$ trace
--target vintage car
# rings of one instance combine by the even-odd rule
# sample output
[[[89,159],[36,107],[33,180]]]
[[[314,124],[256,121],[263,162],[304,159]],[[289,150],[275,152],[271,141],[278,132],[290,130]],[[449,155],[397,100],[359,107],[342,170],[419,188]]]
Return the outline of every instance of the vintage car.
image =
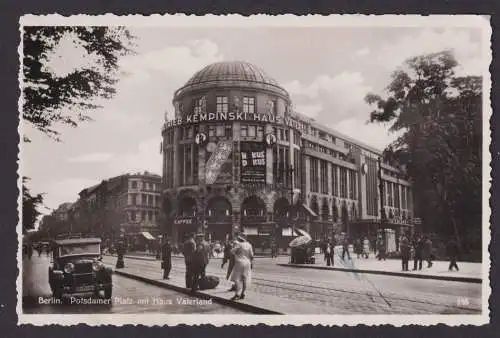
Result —
[[[52,258],[49,270],[49,283],[54,297],[59,298],[69,295],[92,294],[98,295],[102,291],[106,299],[110,299],[112,295],[112,269],[107,267],[102,263],[101,248],[101,239],[97,238],[68,238],[55,240],[52,244]]]

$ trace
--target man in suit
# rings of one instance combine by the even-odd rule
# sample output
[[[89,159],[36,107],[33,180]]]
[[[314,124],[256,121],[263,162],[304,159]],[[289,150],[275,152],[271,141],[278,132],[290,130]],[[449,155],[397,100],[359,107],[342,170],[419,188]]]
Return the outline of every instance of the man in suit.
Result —
[[[193,262],[194,256],[196,249],[196,243],[194,239],[194,233],[189,233],[187,240],[183,244],[182,252],[185,260],[186,269],[185,278],[186,288],[192,288],[193,284]]]
[[[409,269],[410,249],[410,244],[408,238],[404,235],[403,235],[400,241],[400,247],[402,262],[402,270],[404,271],[408,271]]]
[[[169,279],[169,274],[171,270],[172,265],[171,262],[172,249],[171,245],[170,240],[169,238],[165,238],[161,248],[162,265],[163,273],[163,279]]]
[[[209,261],[210,249],[210,245],[204,239],[204,234],[201,233],[196,236],[196,246],[192,262],[193,275],[192,280],[191,291],[195,293],[198,288],[200,279],[205,277],[206,273],[205,274],[206,267]]]

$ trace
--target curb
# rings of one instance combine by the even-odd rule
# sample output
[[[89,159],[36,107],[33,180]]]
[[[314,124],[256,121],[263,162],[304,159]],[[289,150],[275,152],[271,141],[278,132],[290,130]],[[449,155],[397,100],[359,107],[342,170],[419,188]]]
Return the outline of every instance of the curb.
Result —
[[[204,292],[198,291],[195,293],[191,293],[189,289],[171,284],[165,283],[165,282],[144,277],[121,271],[117,269],[113,269],[113,273],[124,277],[136,280],[159,287],[166,289],[170,289],[178,292],[204,299],[212,299],[216,302],[220,304],[228,306],[240,310],[256,314],[267,314],[282,315],[283,313],[278,312],[264,308],[245,303],[237,302],[218,296],[214,296]]]
[[[431,275],[426,275],[410,274],[398,272],[394,272],[375,270],[367,270],[357,269],[341,268],[318,266],[311,266],[295,264],[287,264],[279,263],[276,265],[280,266],[296,268],[324,270],[339,271],[360,273],[373,274],[395,276],[410,278],[427,279],[449,281],[471,283],[482,283],[482,278],[468,277],[439,276]]]

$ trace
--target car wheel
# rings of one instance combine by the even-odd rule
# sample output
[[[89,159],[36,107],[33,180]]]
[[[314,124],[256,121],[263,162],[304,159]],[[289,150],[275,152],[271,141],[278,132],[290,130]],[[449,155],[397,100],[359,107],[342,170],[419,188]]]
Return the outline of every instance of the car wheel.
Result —
[[[110,299],[112,296],[112,287],[110,286],[111,287],[106,287],[104,290],[104,298],[106,299]]]

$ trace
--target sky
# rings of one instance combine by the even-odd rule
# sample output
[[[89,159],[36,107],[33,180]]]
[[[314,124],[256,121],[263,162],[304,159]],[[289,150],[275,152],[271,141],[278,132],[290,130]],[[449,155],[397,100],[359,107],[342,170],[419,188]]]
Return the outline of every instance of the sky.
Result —
[[[481,75],[483,63],[481,32],[478,28],[446,27],[234,27],[230,29],[213,27],[128,27],[136,37],[136,53],[120,59],[121,73],[115,98],[102,103],[104,107],[87,113],[94,119],[75,128],[59,126],[62,142],[56,142],[25,125],[22,130],[33,142],[23,145],[21,156],[21,172],[30,178],[29,187],[33,192],[45,194],[46,214],[63,202],[75,202],[81,190],[104,179],[128,172],[149,171],[161,174],[160,131],[166,115],[172,117],[173,109],[172,102],[173,92],[180,87],[198,70],[214,62],[236,60],[247,61],[262,68],[289,92],[296,110],[340,132],[380,149],[388,145],[396,136],[388,132],[387,126],[367,123],[370,107],[364,103],[363,97],[370,92],[382,94],[390,79],[391,73],[410,57],[452,48],[460,65],[458,73],[462,75]],[[81,52],[67,40],[57,49],[47,67],[61,75],[82,64]]]

